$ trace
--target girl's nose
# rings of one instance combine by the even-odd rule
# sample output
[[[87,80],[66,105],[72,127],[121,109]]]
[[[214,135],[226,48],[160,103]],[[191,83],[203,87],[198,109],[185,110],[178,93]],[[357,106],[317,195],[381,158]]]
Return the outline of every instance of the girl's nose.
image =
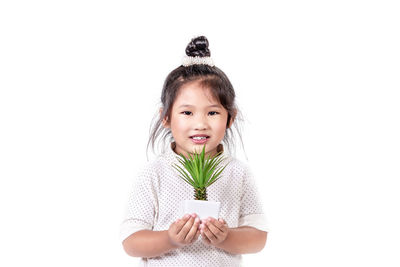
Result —
[[[205,123],[198,123],[200,122],[196,123],[195,128],[195,130],[203,130],[207,129],[207,127]]]
[[[208,125],[207,118],[203,116],[198,116],[200,117],[196,118],[195,123],[195,130],[202,130],[207,129]]]

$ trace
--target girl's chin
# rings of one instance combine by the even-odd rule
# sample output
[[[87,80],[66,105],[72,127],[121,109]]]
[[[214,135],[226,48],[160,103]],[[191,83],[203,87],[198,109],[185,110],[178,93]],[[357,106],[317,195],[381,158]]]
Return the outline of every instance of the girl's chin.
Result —
[[[205,144],[192,144],[191,152],[192,151],[193,151],[199,154],[202,152],[204,145]],[[208,149],[208,145],[206,145],[205,151],[207,154]]]

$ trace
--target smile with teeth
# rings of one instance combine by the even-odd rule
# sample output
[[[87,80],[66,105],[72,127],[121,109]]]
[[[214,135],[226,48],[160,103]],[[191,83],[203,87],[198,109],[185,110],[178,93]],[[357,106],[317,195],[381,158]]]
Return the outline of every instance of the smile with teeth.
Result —
[[[192,137],[192,139],[199,140],[207,139],[208,138],[204,136],[202,137]]]

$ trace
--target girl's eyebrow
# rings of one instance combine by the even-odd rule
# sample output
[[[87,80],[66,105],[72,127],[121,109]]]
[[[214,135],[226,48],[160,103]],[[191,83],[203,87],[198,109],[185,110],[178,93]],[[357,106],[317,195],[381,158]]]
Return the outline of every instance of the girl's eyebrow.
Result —
[[[185,105],[181,105],[177,108],[188,107],[195,107],[193,105],[183,104]],[[207,107],[215,107],[220,108],[220,105],[214,104],[215,105],[210,105]]]

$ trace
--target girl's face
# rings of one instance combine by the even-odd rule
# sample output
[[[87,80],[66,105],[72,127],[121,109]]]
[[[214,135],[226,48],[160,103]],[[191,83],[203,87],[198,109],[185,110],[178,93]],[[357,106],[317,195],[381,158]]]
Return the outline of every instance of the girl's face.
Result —
[[[184,85],[180,89],[171,109],[171,116],[169,124],[164,117],[163,124],[165,128],[170,128],[176,144],[175,153],[186,155],[195,151],[199,154],[202,150],[205,143],[205,151],[207,157],[209,155],[214,156],[217,152],[217,147],[225,135],[228,112],[212,95],[210,89],[200,87],[196,81]],[[192,138],[195,135],[203,135],[207,136],[207,140],[201,140],[197,141]]]

